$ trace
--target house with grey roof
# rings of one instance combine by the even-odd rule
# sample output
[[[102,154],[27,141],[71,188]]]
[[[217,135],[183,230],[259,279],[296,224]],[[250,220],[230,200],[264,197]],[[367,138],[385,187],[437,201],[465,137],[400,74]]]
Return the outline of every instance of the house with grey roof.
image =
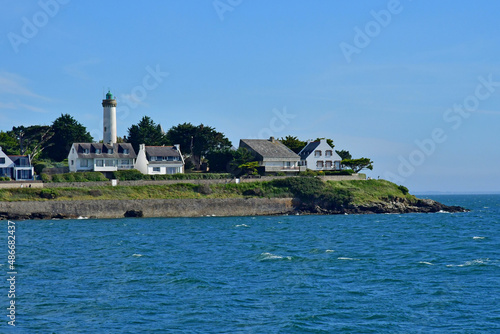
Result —
[[[255,159],[264,170],[265,174],[275,174],[279,172],[283,172],[287,174],[295,174],[306,169],[299,166],[300,157],[290,149],[278,140],[271,136],[270,139],[241,139],[239,145],[240,148],[246,148],[254,155]]]
[[[168,146],[146,146],[145,144],[141,144],[139,150],[135,166],[135,168],[144,174],[150,175],[169,174],[184,173],[184,160],[180,150],[180,145]]]
[[[300,165],[314,171],[339,170],[341,169],[341,158],[327,142],[326,139],[321,139],[321,140],[308,143],[299,153],[300,159]]]
[[[0,177],[8,177],[14,180],[20,181],[27,180],[34,180],[34,167],[32,166],[30,157],[26,155],[8,155],[4,153],[0,146]]]
[[[134,169],[134,167],[137,156],[131,144],[129,143],[112,143],[108,144],[102,143],[73,143],[68,156],[69,172],[86,171],[113,172],[113,171]]]

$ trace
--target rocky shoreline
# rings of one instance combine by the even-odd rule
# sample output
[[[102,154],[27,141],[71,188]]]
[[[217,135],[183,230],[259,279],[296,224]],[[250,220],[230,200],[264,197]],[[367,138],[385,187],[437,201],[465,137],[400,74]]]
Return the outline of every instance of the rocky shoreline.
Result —
[[[0,202],[0,219],[21,220],[45,219],[108,218],[141,217],[189,217],[212,216],[251,216],[297,214],[400,214],[404,213],[465,212],[470,210],[457,206],[448,206],[430,199],[419,199],[411,202],[403,198],[359,205],[349,204],[336,208],[331,208],[320,203],[303,203],[299,200],[288,198],[233,198],[231,199],[170,199],[138,200],[106,200],[72,201]]]

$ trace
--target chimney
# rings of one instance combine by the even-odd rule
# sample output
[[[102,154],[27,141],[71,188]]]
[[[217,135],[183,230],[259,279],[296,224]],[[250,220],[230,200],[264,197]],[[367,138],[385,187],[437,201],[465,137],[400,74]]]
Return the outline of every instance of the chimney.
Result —
[[[272,135],[269,140],[274,143],[275,141],[275,139]]]
[[[174,146],[177,151],[180,151],[180,144],[175,144]]]
[[[140,150],[145,151],[145,144],[140,144],[139,149]]]

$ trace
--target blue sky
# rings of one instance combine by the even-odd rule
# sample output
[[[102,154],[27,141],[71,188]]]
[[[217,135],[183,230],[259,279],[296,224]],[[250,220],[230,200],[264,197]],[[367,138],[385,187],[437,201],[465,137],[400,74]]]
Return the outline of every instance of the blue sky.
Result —
[[[296,136],[303,140],[324,137],[333,138],[337,149],[347,149],[356,157],[369,156],[374,162],[374,171],[368,171],[368,176],[386,178],[405,185],[413,192],[500,192],[500,125],[500,39],[497,14],[500,10],[498,1],[369,1],[291,0],[121,1],[81,1],[69,0],[1,1],[0,16],[0,130],[6,131],[17,125],[49,124],[62,113],[69,113],[86,126],[96,140],[102,138],[102,101],[104,89],[111,88],[118,100],[118,135],[126,135],[129,127],[147,115],[166,129],[183,122],[209,125],[224,133],[237,146],[240,138],[254,138]]]

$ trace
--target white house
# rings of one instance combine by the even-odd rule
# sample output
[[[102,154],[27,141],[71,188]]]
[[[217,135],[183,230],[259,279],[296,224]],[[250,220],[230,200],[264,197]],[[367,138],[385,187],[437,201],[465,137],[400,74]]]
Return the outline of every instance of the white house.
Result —
[[[30,157],[23,155],[12,155],[8,156],[3,152],[0,146],[0,177],[8,177],[14,180],[20,181],[25,180],[34,180],[34,168],[31,164]]]
[[[255,160],[259,161],[259,165],[264,168],[265,174],[274,174],[279,172],[283,172],[287,174],[294,174],[306,169],[299,166],[300,157],[289,148],[273,137],[269,139],[241,139],[238,147],[247,149],[255,156]]]
[[[110,172],[120,170],[126,170],[133,169],[137,155],[130,143],[115,143],[111,144],[97,143],[73,143],[68,156],[69,172],[86,171]]]
[[[341,158],[335,151],[327,142],[326,139],[322,139],[319,141],[309,142],[299,153],[301,161],[301,165],[306,167],[311,170],[316,171],[337,170],[341,170]]]
[[[145,144],[141,144],[139,150],[135,166],[135,168],[144,174],[154,175],[157,174],[169,174],[184,173],[184,160],[181,153],[179,145],[171,146],[146,146]]]

